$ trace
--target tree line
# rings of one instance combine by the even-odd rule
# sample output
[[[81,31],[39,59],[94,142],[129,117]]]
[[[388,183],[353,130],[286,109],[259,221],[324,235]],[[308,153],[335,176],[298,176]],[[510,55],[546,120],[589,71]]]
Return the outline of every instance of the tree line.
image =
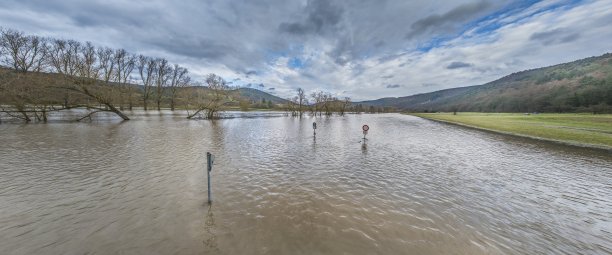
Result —
[[[342,116],[349,112],[356,113],[379,113],[394,112],[397,110],[392,107],[376,107],[371,105],[367,106],[360,104],[356,104],[352,102],[350,97],[339,98],[333,95],[331,92],[319,91],[312,92],[309,96],[302,88],[298,88],[294,97],[288,99],[288,103],[286,105],[286,111],[290,113],[293,116],[302,116],[308,112],[311,116],[330,116],[335,113],[338,115]]]
[[[147,110],[153,108],[160,110],[163,102],[172,110],[176,109],[180,92],[186,93],[182,97],[187,99],[184,106],[197,108],[197,112],[210,111],[206,116],[214,116],[218,110],[219,98],[225,95],[229,87],[225,81],[217,75],[211,74],[205,79],[208,86],[207,91],[197,90],[182,91],[189,87],[199,84],[193,82],[186,67],[176,64],[172,64],[166,59],[134,54],[122,49],[96,46],[89,42],[49,38],[32,35],[27,35],[20,31],[0,28],[0,60],[4,67],[0,69],[0,111],[11,117],[28,121],[35,120],[46,121],[49,113],[80,108],[86,113],[77,119],[91,118],[93,114],[100,112],[111,112],[125,120],[130,119],[122,111],[138,105]]]
[[[335,112],[343,116],[351,106],[351,99],[347,97],[340,99],[334,96],[330,92],[318,91],[312,92],[308,98],[305,91],[301,88],[296,89],[297,95],[290,99],[287,105],[287,111],[291,113],[292,116],[303,116],[304,113],[309,112],[313,116],[319,115],[320,116],[324,114],[328,116],[332,115]]]
[[[301,88],[297,90],[297,95],[283,103],[268,101],[262,98],[261,102],[246,100],[240,97],[238,87],[233,87],[221,77],[215,74],[208,74],[203,81],[195,81],[189,75],[189,70],[181,65],[170,63],[167,59],[131,53],[126,50],[97,46],[90,42],[80,42],[75,40],[51,38],[29,35],[17,30],[0,28],[0,109],[0,114],[25,121],[47,121],[51,113],[74,110],[77,114],[76,120],[91,119],[96,113],[110,112],[125,120],[130,120],[124,112],[140,106],[146,110],[167,107],[173,111],[180,106],[187,111],[187,117],[212,119],[220,117],[222,111],[232,106],[247,111],[250,107],[284,110],[294,116],[301,116],[306,112],[316,116],[338,114],[343,115],[347,112],[385,112],[392,109],[368,107],[352,104],[350,97],[338,98],[327,92],[319,91],[313,92],[309,95]]]

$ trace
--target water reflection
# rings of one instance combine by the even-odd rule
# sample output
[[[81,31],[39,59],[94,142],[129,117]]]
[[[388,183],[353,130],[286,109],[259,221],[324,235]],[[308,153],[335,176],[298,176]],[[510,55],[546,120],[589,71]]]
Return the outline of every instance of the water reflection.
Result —
[[[367,144],[364,140],[364,142],[361,142],[361,148],[362,152],[364,155],[367,154]]]
[[[214,232],[215,232],[215,222],[213,212],[213,208],[212,204],[209,204],[208,207],[205,220],[205,228],[204,226],[206,238],[204,242],[205,248],[205,250],[212,252],[219,252],[219,250],[217,246],[217,237]]]

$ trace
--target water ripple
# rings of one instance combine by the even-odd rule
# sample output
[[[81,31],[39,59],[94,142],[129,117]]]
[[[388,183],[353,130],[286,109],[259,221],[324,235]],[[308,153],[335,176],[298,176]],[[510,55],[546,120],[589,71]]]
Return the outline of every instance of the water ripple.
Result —
[[[327,118],[291,118],[275,113],[244,116],[232,113],[233,118],[216,121],[189,121],[179,114],[159,114],[152,112],[135,114],[129,122],[57,123],[28,125],[2,124],[0,159],[0,245],[3,254],[81,254],[85,253],[202,254],[531,254],[609,254],[612,250],[612,158],[609,154],[554,145],[476,131],[397,114],[361,115]],[[210,208],[206,203],[205,154],[208,150],[216,156],[212,174],[214,203]],[[363,123],[371,126],[366,147],[361,142]],[[318,122],[317,136],[313,138],[312,121]]]

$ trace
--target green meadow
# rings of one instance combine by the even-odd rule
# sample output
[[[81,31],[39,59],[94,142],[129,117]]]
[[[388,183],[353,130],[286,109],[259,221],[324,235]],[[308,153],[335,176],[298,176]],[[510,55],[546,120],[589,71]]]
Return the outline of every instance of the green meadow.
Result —
[[[571,144],[592,147],[612,149],[612,114],[569,114],[571,113],[557,114],[552,113],[538,114],[504,113],[464,113],[460,112],[455,115],[452,113],[410,113],[412,115],[428,119],[435,120],[503,133]]]

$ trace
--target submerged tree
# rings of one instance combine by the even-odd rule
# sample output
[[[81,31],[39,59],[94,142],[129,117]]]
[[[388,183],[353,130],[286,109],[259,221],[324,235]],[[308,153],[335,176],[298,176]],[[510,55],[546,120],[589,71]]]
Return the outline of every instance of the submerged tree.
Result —
[[[340,102],[340,105],[338,111],[341,116],[343,116],[347,110],[348,110],[352,103],[350,97],[345,97],[343,101]]]
[[[89,41],[79,49],[77,71],[77,75],[71,76],[67,76],[72,82],[66,85],[65,88],[95,100],[99,106],[86,105],[86,108],[91,110],[88,114],[78,119],[79,120],[90,117],[94,114],[100,112],[111,112],[125,120],[130,120],[125,114],[115,107],[115,101],[117,90],[114,86],[109,86],[106,77],[111,77],[114,69],[112,62],[112,52],[107,49],[96,49]],[[80,107],[80,105],[75,105],[72,107]],[[100,80],[102,77],[104,80]]]
[[[297,91],[297,96],[296,101],[298,109],[299,116],[302,116],[304,111],[304,108],[307,103],[307,98],[305,93],[303,89],[302,88],[298,88]]]
[[[173,112],[175,110],[177,93],[179,88],[183,88],[187,86],[191,80],[189,76],[187,76],[188,72],[187,68],[182,67],[177,64],[170,70],[172,71],[169,85],[170,101],[170,107]]]
[[[114,77],[114,81],[119,85],[121,89],[120,100],[120,109],[123,109],[124,102],[125,102],[124,98],[127,97],[128,105],[128,109],[132,110],[134,104],[133,100],[133,96],[135,92],[136,88],[134,85],[129,83],[131,74],[134,70],[135,66],[136,57],[123,49],[116,49],[114,55],[114,62],[116,67],[116,71]]]
[[[306,98],[305,93],[300,87],[297,91],[297,95],[292,98],[290,98],[285,106],[286,111],[290,112],[293,116],[297,116],[309,109],[312,116],[322,115],[331,116],[335,114],[342,116],[349,111],[358,111],[358,107],[353,105],[349,96],[340,99],[329,92],[321,91],[315,91],[310,94],[311,101]],[[309,102],[313,102],[310,105]]]
[[[139,55],[137,65],[138,72],[140,76],[143,87],[143,91],[142,95],[144,110],[148,110],[148,101],[151,95],[152,89],[155,79],[155,75],[157,68],[157,61],[154,59],[143,55]]]
[[[46,62],[51,71],[57,73],[61,74],[61,83],[65,84],[69,82],[68,77],[77,75],[77,71],[79,59],[79,50],[81,46],[81,43],[73,40],[66,40],[56,39],[50,41]],[[72,101],[73,101],[75,96],[72,92],[64,90],[62,94],[62,105],[67,108]]]
[[[47,112],[66,110],[78,108],[87,110],[86,118],[97,112],[113,112],[125,120],[129,119],[122,111],[126,102],[132,110],[136,95],[142,94],[142,101],[146,111],[152,98],[155,102],[158,110],[168,96],[171,109],[175,108],[179,88],[186,87],[190,80],[187,69],[178,65],[172,66],[167,60],[142,56],[137,57],[122,49],[114,49],[94,46],[91,42],[82,43],[73,40],[51,39],[27,35],[19,31],[0,28],[0,63],[3,67],[0,71],[0,111],[6,115],[26,121],[37,120],[47,120]],[[133,73],[139,74],[143,88],[141,93],[137,85],[131,83]]]
[[[42,121],[46,121],[48,112],[54,110],[53,104],[57,102],[52,102],[48,92],[49,88],[44,76],[40,74],[43,70],[45,66],[45,60],[48,50],[46,39],[36,36],[29,36],[15,30],[10,30],[0,29],[0,51],[1,61],[11,68],[7,70],[2,70],[2,84],[0,84],[0,90],[3,95],[3,99],[13,107],[6,110],[4,105],[0,106],[0,111],[14,118],[21,119],[28,122],[34,119]]]
[[[221,77],[215,74],[209,74],[206,79],[207,90],[203,91],[199,96],[197,100],[196,111],[192,114],[188,114],[188,118],[190,119],[201,115],[202,112],[205,112],[205,118],[209,119],[213,119],[218,117],[218,113],[222,110],[227,98],[228,89],[229,89],[225,80]]]
[[[155,91],[155,100],[158,112],[161,109],[161,103],[163,96],[164,89],[170,77],[172,70],[169,65],[168,60],[162,58],[156,60],[157,64],[155,79],[156,90]]]

